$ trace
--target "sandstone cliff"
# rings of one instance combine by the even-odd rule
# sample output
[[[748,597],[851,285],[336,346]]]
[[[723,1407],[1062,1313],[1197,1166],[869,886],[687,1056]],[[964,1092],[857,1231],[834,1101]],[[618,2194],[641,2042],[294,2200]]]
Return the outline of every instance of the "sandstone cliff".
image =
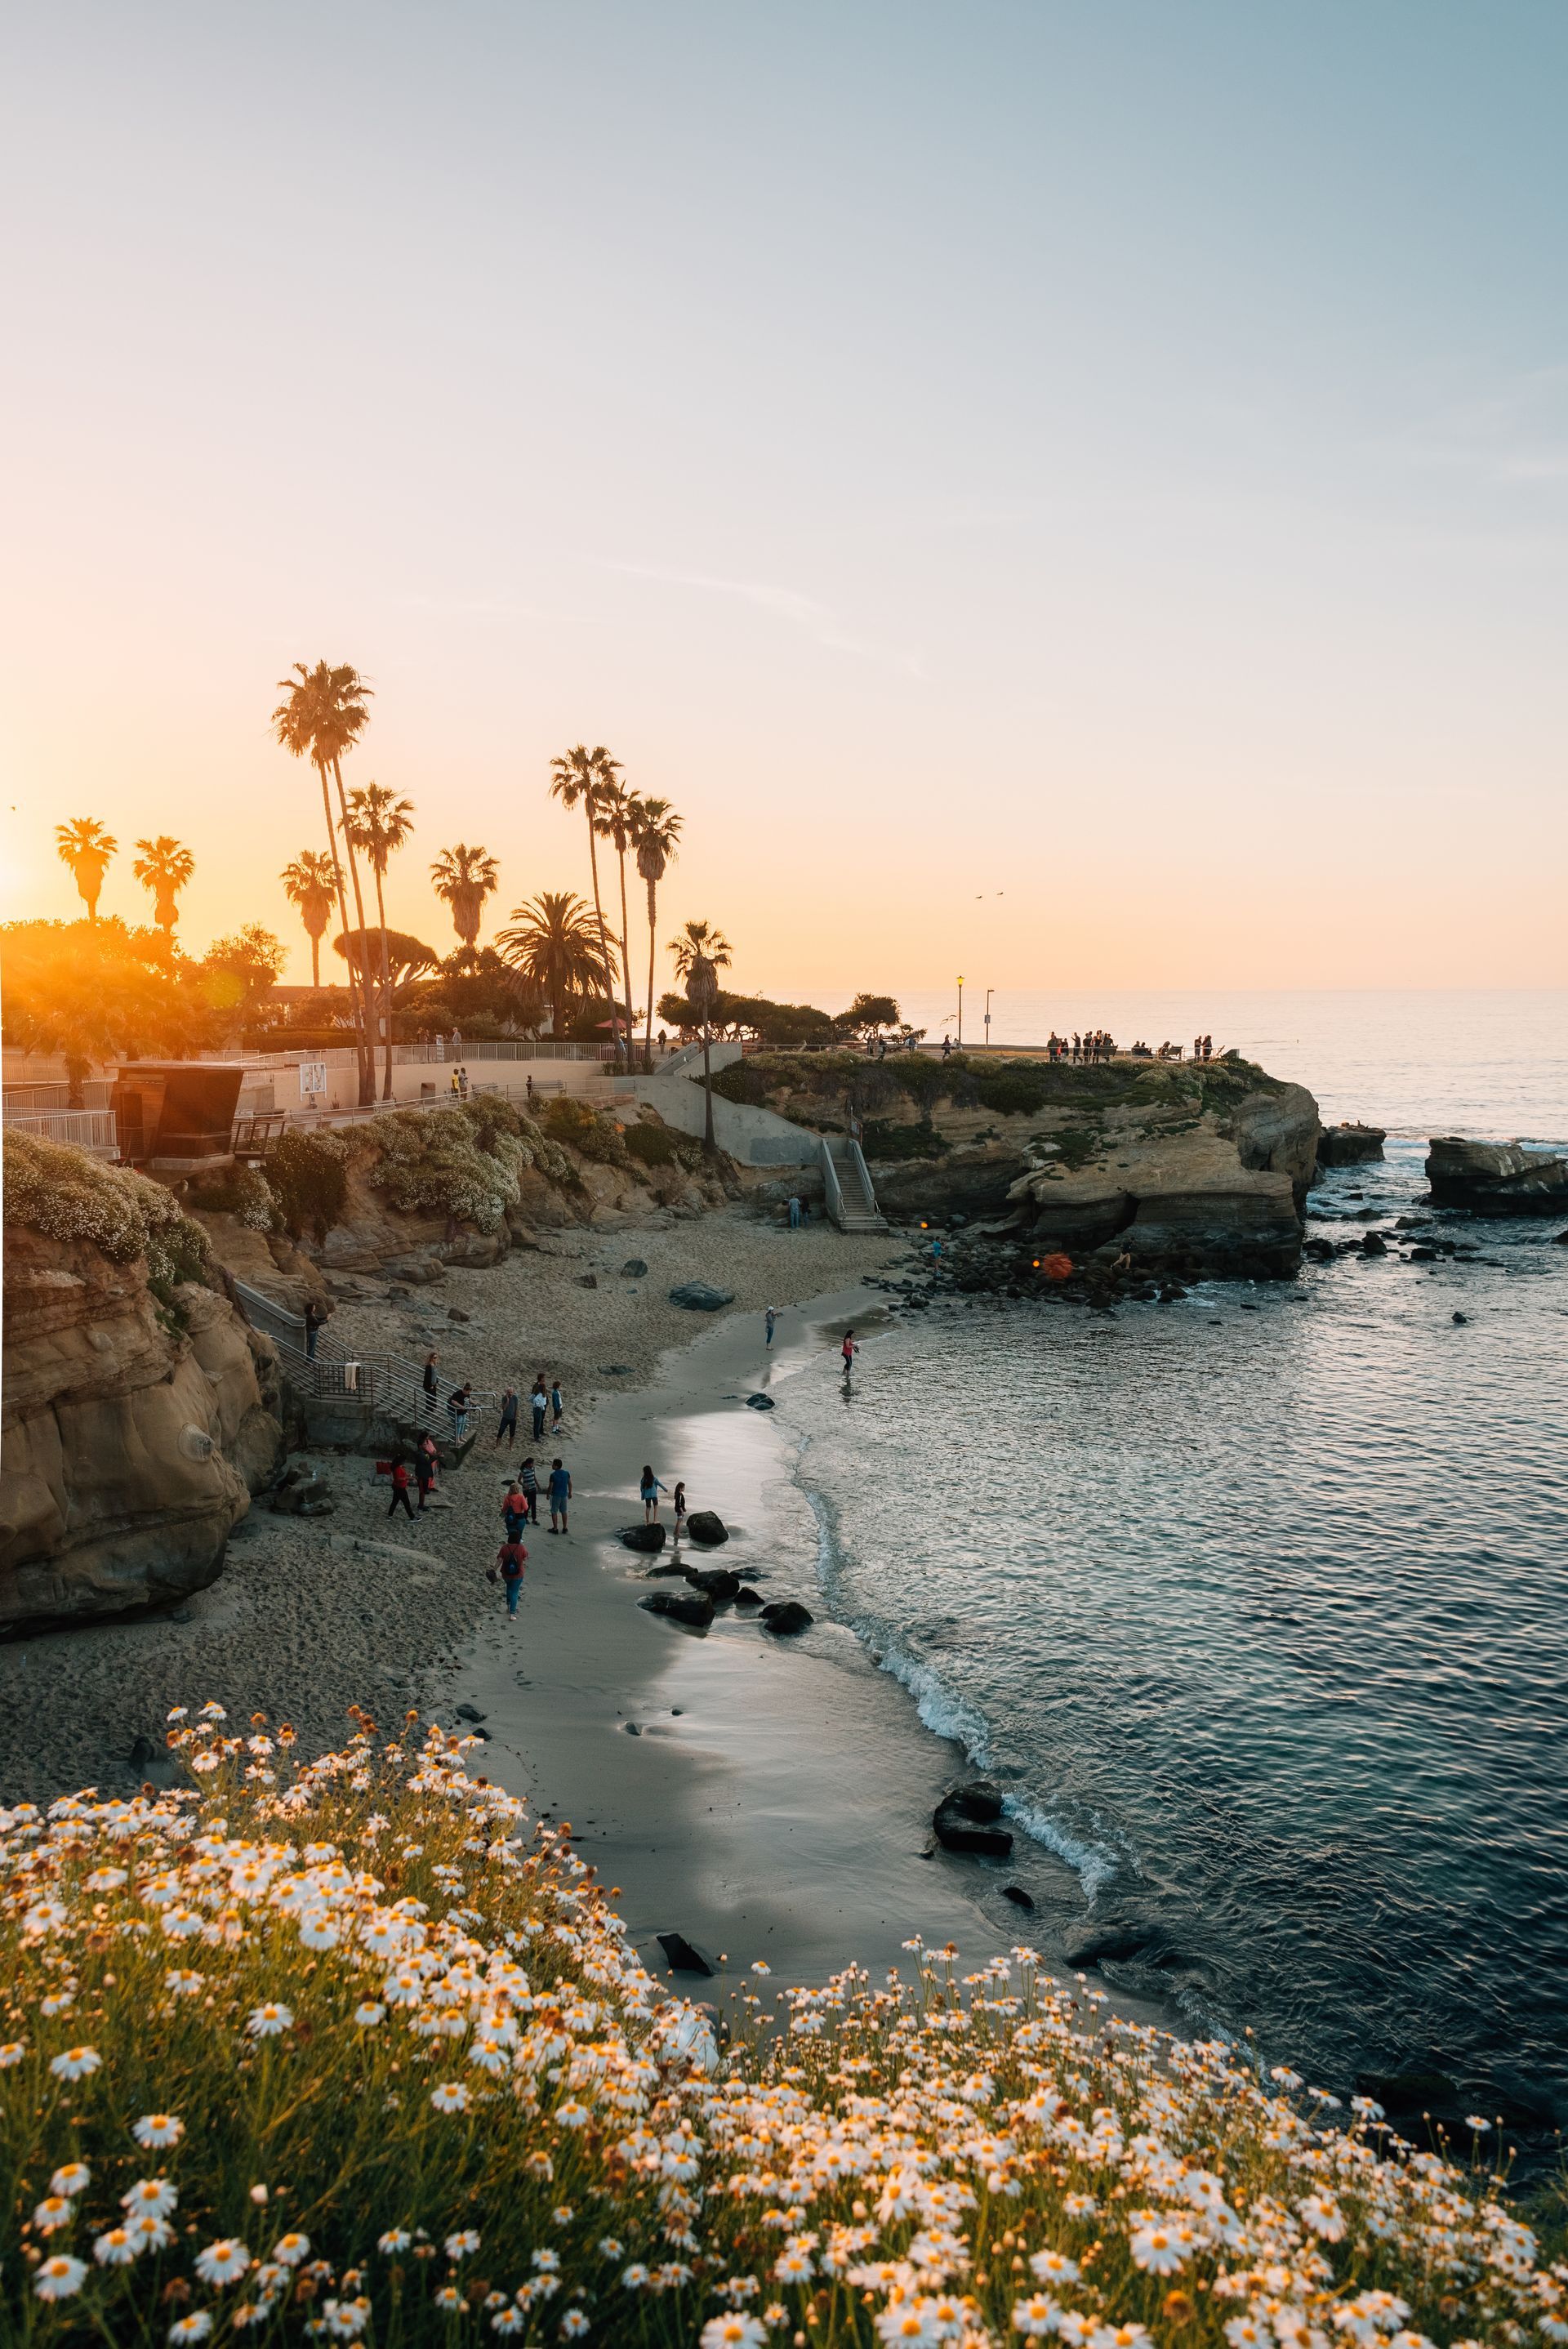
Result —
[[[111,1612],[166,1602],[213,1580],[221,1569],[227,1533],[283,1456],[275,1371],[269,1350],[199,1275],[204,1254],[201,1236],[159,1187],[60,1145],[7,1136],[5,1144],[5,1381],[0,1515],[0,1625]]]
[[[1433,1205],[1491,1216],[1563,1213],[1568,1206],[1568,1156],[1529,1151],[1519,1145],[1473,1142],[1452,1136],[1431,1138],[1426,1166]]]

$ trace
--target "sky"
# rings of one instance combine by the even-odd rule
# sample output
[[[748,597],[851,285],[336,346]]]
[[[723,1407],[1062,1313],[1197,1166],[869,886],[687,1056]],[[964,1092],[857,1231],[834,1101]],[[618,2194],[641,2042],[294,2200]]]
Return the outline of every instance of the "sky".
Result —
[[[427,866],[451,842],[484,843],[502,864],[486,935],[537,888],[587,886],[583,826],[547,799],[551,757],[579,740],[609,745],[633,785],[674,800],[687,827],[659,926],[707,916],[732,940],[735,985],[795,999],[947,985],[1025,988],[1564,985],[1568,626],[1568,14],[1556,0],[1095,0],[480,5],[90,5],[9,11],[0,51],[0,418],[5,483],[0,544],[0,917],[77,910],[53,824],[92,813],[123,842],[102,908],[141,917],[129,843],[170,832],[196,855],[181,931],[191,949],[251,918],[276,928],[308,978],[307,946],[275,875],[324,830],[313,777],[270,739],[276,683],[294,659],[353,662],[374,685],[373,723],[347,771],[412,798],[418,829],[389,880],[388,918],[445,951],[454,941]]]

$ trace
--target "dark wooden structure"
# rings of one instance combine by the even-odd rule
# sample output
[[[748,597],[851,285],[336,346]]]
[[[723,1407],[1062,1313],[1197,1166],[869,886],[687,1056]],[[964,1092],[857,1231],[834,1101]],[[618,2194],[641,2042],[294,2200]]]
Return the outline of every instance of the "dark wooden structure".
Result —
[[[110,1099],[121,1161],[170,1182],[220,1172],[233,1164],[237,1103],[245,1071],[243,1063],[134,1061],[119,1068]]]

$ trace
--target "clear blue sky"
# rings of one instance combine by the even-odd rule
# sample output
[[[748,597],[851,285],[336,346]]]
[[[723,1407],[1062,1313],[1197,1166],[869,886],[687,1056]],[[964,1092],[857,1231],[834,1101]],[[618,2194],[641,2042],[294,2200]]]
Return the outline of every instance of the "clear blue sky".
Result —
[[[542,801],[550,754],[584,736],[687,812],[669,912],[717,917],[738,943],[737,981],[782,990],[935,983],[958,966],[1009,984],[1563,983],[1568,523],[1568,8],[1555,5],[944,5],[88,6],[11,12],[0,94],[5,246],[4,708],[9,910],[70,910],[48,832],[58,814],[103,813],[120,835],[172,830],[196,851],[192,940],[255,914],[295,938],[272,875],[315,836],[306,781],[267,740],[273,682],[295,657],[354,659],[377,683],[376,727],[356,766],[418,802],[421,833],[393,886],[393,918],[443,942],[423,872],[439,844],[481,838],[503,858],[503,901],[584,879],[573,826]],[[105,905],[138,897],[123,858]]]

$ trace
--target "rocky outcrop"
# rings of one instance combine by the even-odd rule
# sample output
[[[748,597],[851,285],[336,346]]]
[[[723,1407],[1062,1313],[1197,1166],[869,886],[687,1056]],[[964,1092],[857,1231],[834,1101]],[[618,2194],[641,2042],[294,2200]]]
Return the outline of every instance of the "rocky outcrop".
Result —
[[[1468,1210],[1487,1216],[1557,1215],[1568,1208],[1568,1156],[1530,1152],[1519,1145],[1472,1142],[1451,1136],[1431,1138],[1426,1169],[1434,1206]]]
[[[1342,1122],[1336,1125],[1321,1129],[1317,1143],[1317,1165],[1324,1170],[1382,1160],[1387,1130],[1356,1122]]]
[[[283,1461],[275,1360],[221,1295],[191,1280],[179,1282],[166,1309],[150,1292],[146,1258],[116,1261],[90,1239],[54,1237],[11,1221],[5,1229],[4,1468],[0,1488],[0,1624],[65,1620],[170,1602],[212,1581],[221,1569],[228,1532]]]
[[[1109,1110],[1099,1121],[1091,1156],[1064,1142],[1014,1185],[1009,1196],[1037,1256],[1061,1254],[1077,1260],[1114,1240],[1142,1272],[1229,1278],[1284,1278],[1299,1266],[1303,1236],[1300,1211],[1315,1162],[1318,1120],[1314,1098],[1301,1086],[1284,1085],[1249,1093],[1230,1108],[1205,1108],[1195,1115],[1146,1111],[1130,1104]]]

